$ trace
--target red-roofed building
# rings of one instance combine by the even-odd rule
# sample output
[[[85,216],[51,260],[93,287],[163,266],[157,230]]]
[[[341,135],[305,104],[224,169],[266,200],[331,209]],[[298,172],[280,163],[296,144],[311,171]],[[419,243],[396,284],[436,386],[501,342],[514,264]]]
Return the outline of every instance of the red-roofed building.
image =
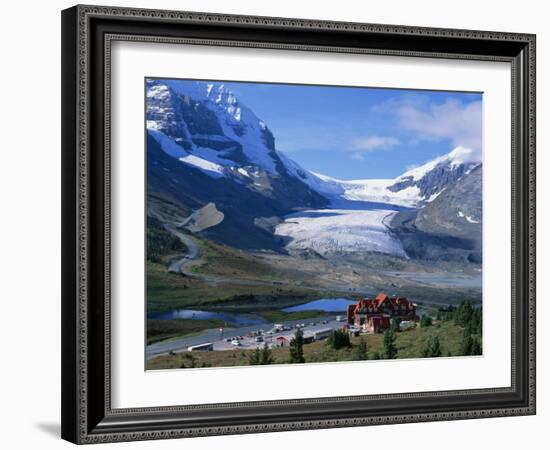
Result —
[[[380,332],[389,329],[391,324],[390,317],[386,316],[370,316],[367,320],[365,327],[367,331]]]
[[[403,320],[418,320],[416,313],[416,305],[406,298],[396,296],[390,297],[383,293],[379,293],[376,297],[369,299],[361,299],[356,304],[348,305],[347,317],[348,323],[362,327],[367,331],[382,331],[389,328],[391,319],[396,318]]]

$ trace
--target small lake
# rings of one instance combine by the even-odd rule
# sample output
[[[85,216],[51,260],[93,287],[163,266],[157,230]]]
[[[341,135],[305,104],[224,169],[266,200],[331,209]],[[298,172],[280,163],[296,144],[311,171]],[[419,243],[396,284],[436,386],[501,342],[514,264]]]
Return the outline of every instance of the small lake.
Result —
[[[327,312],[343,312],[347,310],[347,306],[356,302],[348,299],[340,298],[327,298],[313,301],[303,304],[283,309],[284,312],[291,312],[302,311],[317,310]]]
[[[247,326],[264,325],[268,323],[265,319],[258,315],[250,313],[240,313],[213,311],[196,310],[186,309],[156,312],[147,313],[147,319],[166,320],[188,319],[199,320],[206,320],[215,319],[222,320],[234,326]],[[317,300],[283,309],[284,312],[308,311],[314,310],[333,313],[346,311],[349,304],[353,304],[356,302],[351,300],[342,298],[328,298]]]
[[[235,313],[183,309],[177,310],[147,313],[147,317],[150,319],[164,320],[185,319],[203,320],[216,319],[222,320],[233,325],[249,326],[250,325],[258,325],[267,323],[262,317],[254,314],[242,313]]]

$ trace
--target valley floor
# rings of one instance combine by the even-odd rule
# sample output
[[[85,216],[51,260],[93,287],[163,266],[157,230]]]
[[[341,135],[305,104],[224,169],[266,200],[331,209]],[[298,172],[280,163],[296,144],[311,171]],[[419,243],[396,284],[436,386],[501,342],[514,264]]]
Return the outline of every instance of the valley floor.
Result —
[[[450,322],[441,322],[429,327],[418,327],[397,333],[396,345],[398,359],[413,358],[423,358],[423,350],[431,339],[437,336],[441,344],[442,357],[461,356],[460,346],[463,336],[463,328]],[[145,367],[149,370],[184,368],[246,366],[250,364],[250,356],[255,350],[237,348],[229,351],[201,351],[189,352],[185,351],[161,355],[148,360]],[[368,359],[372,360],[383,354],[383,334],[376,333],[351,338],[351,348],[344,348],[337,350],[330,348],[324,340],[303,345],[305,363],[335,362],[352,361],[356,360],[356,350],[361,338],[367,339]],[[289,362],[289,351],[288,347],[272,349],[274,364],[285,364]]]
[[[157,263],[147,262],[147,362],[149,368],[166,368],[184,364],[188,357],[180,355],[188,346],[213,341],[220,342],[213,352],[200,352],[196,363],[214,366],[225,366],[229,357],[231,365],[241,365],[252,350],[245,349],[231,350],[231,343],[222,342],[219,329],[224,328],[225,337],[253,332],[262,328],[267,331],[276,323],[284,323],[292,326],[308,319],[318,321],[321,327],[342,328],[342,323],[333,322],[337,313],[312,310],[285,312],[286,308],[321,299],[343,299],[354,302],[361,297],[374,295],[381,291],[408,297],[418,304],[419,313],[429,313],[439,306],[458,303],[466,298],[476,304],[481,301],[479,271],[449,264],[440,266],[437,271],[432,266],[393,256],[372,253],[356,259],[335,256],[327,258],[315,253],[292,252],[286,255],[269,252],[251,253],[225,246],[183,231],[173,231],[186,245],[187,253],[183,255],[172,255]],[[402,342],[401,357],[417,357],[425,331],[420,330],[399,335]],[[308,345],[308,359],[323,361],[349,360],[352,356],[341,352],[327,352],[319,343]],[[449,351],[455,355],[459,331],[446,324],[441,331],[445,337]],[[274,349],[277,361],[284,361],[287,350]],[[368,336],[369,343],[376,350],[379,336]]]

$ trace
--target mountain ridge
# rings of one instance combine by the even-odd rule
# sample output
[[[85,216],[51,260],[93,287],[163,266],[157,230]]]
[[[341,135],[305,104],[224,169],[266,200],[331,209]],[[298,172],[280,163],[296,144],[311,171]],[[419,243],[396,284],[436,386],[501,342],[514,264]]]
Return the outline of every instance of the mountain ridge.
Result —
[[[403,220],[393,217],[400,212],[427,210],[446,190],[481,166],[470,149],[459,147],[416,168],[410,169],[393,179],[342,180],[308,171],[276,148],[275,137],[264,121],[259,118],[222,83],[192,82],[181,80],[148,79],[146,83],[148,154],[148,171],[153,179],[149,214],[167,218],[180,206],[177,216],[187,216],[212,202],[225,219],[200,233],[240,248],[246,247],[244,236],[251,240],[253,248],[283,250],[296,246],[298,236],[291,233],[310,236],[302,245],[316,245],[322,249],[358,249],[365,251],[396,247],[393,234],[401,236],[391,228],[403,231]],[[289,226],[289,220],[296,220],[297,212],[311,210],[330,209],[347,212],[345,217],[338,213],[340,226],[345,228],[347,219],[355,223],[359,245],[340,246],[338,242],[328,245],[312,238],[310,230]],[[274,223],[273,229],[290,233],[269,235],[268,223]],[[407,257],[408,251],[391,250],[396,256]],[[182,175],[198,181],[192,184],[182,179]],[[365,221],[367,233],[361,231],[361,220]],[[422,215],[417,214],[414,219],[421,222]],[[391,239],[381,237],[380,233],[386,233]],[[333,239],[328,229],[326,239]],[[375,214],[377,223],[370,223]],[[367,211],[366,216],[355,211]],[[465,215],[465,221],[475,216]],[[221,196],[218,189],[225,190]],[[319,230],[319,236],[326,232]],[[341,239],[348,239],[341,233]]]

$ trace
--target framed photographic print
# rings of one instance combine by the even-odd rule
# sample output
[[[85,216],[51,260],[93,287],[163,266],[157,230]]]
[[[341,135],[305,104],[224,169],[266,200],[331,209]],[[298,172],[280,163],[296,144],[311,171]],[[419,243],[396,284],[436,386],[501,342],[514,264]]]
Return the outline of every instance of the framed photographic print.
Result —
[[[62,12],[63,149],[62,437],[76,443],[86,443],[535,414],[535,36],[528,34],[443,29],[88,6],[76,6]]]

